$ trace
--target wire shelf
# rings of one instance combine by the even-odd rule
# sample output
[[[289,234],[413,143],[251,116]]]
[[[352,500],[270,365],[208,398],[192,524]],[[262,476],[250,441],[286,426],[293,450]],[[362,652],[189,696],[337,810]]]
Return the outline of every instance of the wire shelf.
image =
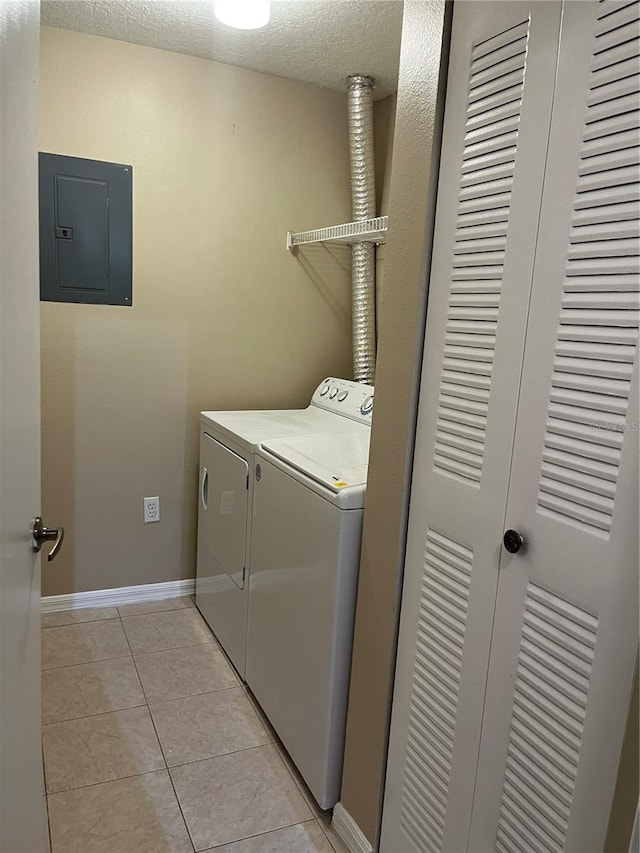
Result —
[[[382,216],[364,220],[326,227],[303,232],[287,232],[287,247],[290,251],[297,246],[306,245],[315,243],[336,242],[346,244],[352,244],[360,242],[370,242],[378,244],[384,243],[388,225],[388,216]]]

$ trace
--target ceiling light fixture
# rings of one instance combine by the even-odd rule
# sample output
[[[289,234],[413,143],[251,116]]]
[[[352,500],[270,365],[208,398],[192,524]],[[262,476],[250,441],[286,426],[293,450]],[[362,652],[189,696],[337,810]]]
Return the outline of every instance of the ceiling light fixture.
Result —
[[[214,14],[219,21],[228,26],[240,29],[257,29],[265,26],[270,21],[270,0],[214,0]]]

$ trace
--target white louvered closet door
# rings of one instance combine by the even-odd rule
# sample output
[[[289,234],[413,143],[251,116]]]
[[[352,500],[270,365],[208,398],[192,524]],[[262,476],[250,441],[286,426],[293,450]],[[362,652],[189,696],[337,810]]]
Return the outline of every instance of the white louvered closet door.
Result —
[[[469,850],[478,853],[523,851],[593,853],[603,849],[627,714],[638,642],[638,267],[639,211],[639,2],[566,2],[554,107],[507,510],[507,526],[524,534],[526,547],[517,554],[502,553],[478,775]]]
[[[455,5],[420,402],[392,726],[381,844],[382,853],[459,853],[467,848],[498,575],[498,561],[505,513],[537,229],[539,218],[560,28],[561,4],[554,2],[462,2]]]

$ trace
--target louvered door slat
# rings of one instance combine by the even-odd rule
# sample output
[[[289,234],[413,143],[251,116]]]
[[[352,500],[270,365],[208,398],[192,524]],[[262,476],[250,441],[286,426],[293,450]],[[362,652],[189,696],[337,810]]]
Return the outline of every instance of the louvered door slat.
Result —
[[[579,175],[595,173],[614,167],[638,165],[638,153],[633,133],[625,132],[620,134],[610,135],[604,140],[600,140],[600,145],[596,148],[595,146],[584,152],[584,157],[579,168]],[[637,79],[632,78],[629,82],[637,89],[638,85]]]
[[[617,22],[623,14],[625,17],[631,13],[637,19],[638,14],[636,4],[636,0],[601,0],[601,7],[598,14],[598,21],[596,34],[600,34],[603,31],[607,31],[617,26]]]
[[[596,341],[566,341],[559,338],[556,348],[556,355],[561,356],[590,360],[597,364],[608,361],[622,364],[627,363],[632,365],[635,359],[635,349],[632,344],[624,346],[612,345],[606,345]]]
[[[584,225],[613,222],[612,223],[638,219],[638,209],[637,204],[627,201],[613,204],[600,205],[594,208],[578,209],[574,209],[573,224],[575,228]]]
[[[597,34],[597,38],[595,54],[603,54],[612,48],[617,48],[633,41],[637,42],[639,37],[638,28],[636,24],[637,18],[637,14],[634,19],[625,23],[620,26],[610,30],[605,28],[601,32]]]
[[[632,60],[627,60],[628,67],[624,69],[609,69],[608,78],[610,82],[605,82],[602,78],[598,81],[599,85],[592,90],[587,101],[588,107],[593,108],[617,98],[622,98],[632,96],[637,92],[638,84],[637,77],[639,72],[636,64],[635,68]]]
[[[638,35],[636,31],[635,38],[617,43],[613,40],[610,48],[594,55],[592,67],[592,72],[595,73],[602,70],[625,61],[632,61],[637,58],[638,52],[638,47],[637,45]]]
[[[615,116],[622,115],[637,109],[637,80],[635,87],[633,79],[630,86],[627,79],[621,81],[617,80],[610,84],[610,89],[617,93],[611,97],[603,98],[598,88],[597,102],[589,106],[586,119],[588,125],[601,121],[606,121]]]
[[[595,427],[603,430],[614,429],[617,425],[622,432],[624,422],[624,413],[612,413],[608,408],[603,411],[598,409],[579,406],[572,403],[568,405],[556,402],[553,398],[549,404],[549,415],[551,420],[559,419],[573,423],[586,424],[591,430]]]
[[[603,241],[616,240],[624,238],[638,239],[639,229],[639,221],[636,210],[636,217],[611,220],[594,224],[574,223],[570,235],[570,243],[590,242],[595,239]],[[617,209],[616,213],[619,215],[624,212]]]
[[[637,62],[632,54],[627,58],[609,65],[606,65],[593,74],[593,81],[592,92],[589,97],[601,87],[613,80],[623,79],[638,74]]]
[[[504,63],[499,70],[506,73],[501,73],[496,77],[480,85],[471,85],[469,90],[468,103],[471,105],[479,101],[511,88],[515,85],[519,85],[522,76],[521,71],[522,65],[520,57],[518,56],[515,69],[506,71],[507,63]]]
[[[550,406],[559,403],[578,409],[586,410],[592,412],[592,417],[612,415],[624,415],[627,410],[627,403],[624,398],[620,399],[607,394],[597,394],[590,388],[586,393],[575,389],[569,389],[556,385],[551,388],[549,396]]]

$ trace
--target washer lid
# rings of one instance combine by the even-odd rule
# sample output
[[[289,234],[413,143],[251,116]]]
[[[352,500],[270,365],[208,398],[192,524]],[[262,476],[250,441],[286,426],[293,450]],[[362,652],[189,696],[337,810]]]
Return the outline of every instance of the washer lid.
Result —
[[[264,442],[263,449],[290,466],[337,493],[349,487],[366,485],[369,453],[370,430],[365,430],[322,433],[311,435],[301,435]]]

